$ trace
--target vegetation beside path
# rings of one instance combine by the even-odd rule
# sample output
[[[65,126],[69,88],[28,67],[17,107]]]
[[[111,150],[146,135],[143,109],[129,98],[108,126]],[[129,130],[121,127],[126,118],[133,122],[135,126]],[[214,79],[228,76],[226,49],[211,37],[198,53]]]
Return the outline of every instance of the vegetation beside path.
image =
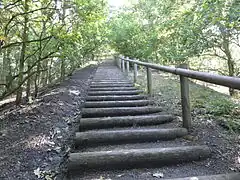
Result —
[[[185,140],[200,144],[202,143],[210,146],[215,155],[213,157],[217,159],[222,159],[222,162],[227,163],[230,171],[240,171],[240,149],[239,145],[240,121],[239,114],[240,116],[240,104],[239,100],[232,98],[228,95],[215,91],[209,88],[191,81],[190,84],[190,98],[191,102],[192,128],[189,135],[185,136]],[[155,71],[152,73],[153,81],[153,91],[154,95],[151,99],[166,112],[173,114],[177,117],[174,123],[178,126],[182,127],[181,108],[180,85],[178,76],[173,75],[166,73]],[[141,89],[145,89],[145,93],[147,93],[147,87],[146,70],[143,69],[138,72],[138,76],[136,85]],[[129,77],[133,80],[133,74],[131,73]]]
[[[240,111],[240,101],[230,96],[216,91],[206,86],[194,82],[190,79],[190,95],[192,114],[194,120],[195,117],[201,117],[201,119],[207,121],[208,119],[212,120],[214,119],[218,124],[234,133],[240,133],[240,117],[239,119]],[[179,77],[168,73],[158,72],[153,72],[153,88],[154,96],[157,100],[156,103],[164,107],[168,111],[172,112],[177,115],[181,116],[181,110],[180,87],[180,83]],[[147,91],[147,87],[146,72],[143,70],[138,73],[138,81],[136,85],[141,87],[139,88]],[[225,87],[218,86],[214,88],[220,90]]]

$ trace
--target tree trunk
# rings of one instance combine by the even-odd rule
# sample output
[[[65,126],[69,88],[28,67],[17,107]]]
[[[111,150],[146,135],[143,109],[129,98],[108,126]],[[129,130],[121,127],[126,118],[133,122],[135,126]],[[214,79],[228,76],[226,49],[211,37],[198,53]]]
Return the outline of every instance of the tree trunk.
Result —
[[[42,74],[41,83],[44,88],[47,84],[48,78],[47,80],[48,74],[47,76],[47,71],[43,71]],[[48,64],[47,59],[43,61],[42,69],[43,67],[43,69],[47,69]]]
[[[63,57],[61,60],[61,68],[60,77],[61,81],[64,80],[65,74],[66,73],[65,70],[65,60]]]
[[[19,69],[18,85],[20,85],[20,87],[17,91],[16,101],[16,105],[19,105],[21,103],[22,97],[22,93],[23,89],[21,84],[22,84],[23,79],[24,65],[25,57],[25,53],[27,45],[28,35],[28,15],[27,13],[29,9],[29,5],[28,4],[29,0],[25,0],[24,3],[24,14],[25,12],[24,19],[24,25],[22,34],[22,38],[23,42],[22,44],[20,56]]]
[[[31,95],[31,78],[28,78],[27,82],[26,93],[26,101],[29,102],[29,99]],[[30,67],[30,63],[28,60],[28,75],[32,74],[31,73]]]
[[[40,68],[40,63],[38,63],[37,66],[37,73],[35,74],[34,81],[34,98],[37,98],[38,94],[38,86],[39,82]]]
[[[232,58],[231,53],[229,46],[230,41],[229,40],[229,35],[224,35],[223,38],[223,49],[225,54],[227,58],[228,71],[228,75],[233,77],[235,73],[235,71],[234,62]],[[229,87],[229,92],[232,97],[235,93],[234,89],[230,88]]]
[[[60,75],[60,79],[61,81],[64,80],[65,74],[66,74],[65,63],[65,57],[61,57],[61,63],[60,72],[61,70]],[[62,16],[61,18],[62,24],[65,24],[66,8],[66,0],[62,0]],[[64,45],[62,42],[61,46],[64,47]]]
[[[51,84],[53,79],[52,74],[52,68],[53,60],[51,57],[49,68],[48,72],[49,70],[48,75],[48,80],[49,84]]]

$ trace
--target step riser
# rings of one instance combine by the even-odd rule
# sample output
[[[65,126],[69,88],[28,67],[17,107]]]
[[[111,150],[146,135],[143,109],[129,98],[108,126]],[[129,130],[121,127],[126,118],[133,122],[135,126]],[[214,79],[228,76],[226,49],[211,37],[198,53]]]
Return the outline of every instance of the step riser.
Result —
[[[132,87],[118,87],[116,88],[91,88],[88,90],[93,91],[119,91],[134,90],[138,90],[136,88]]]
[[[91,85],[105,85],[112,84],[113,82],[93,82],[92,80]],[[118,81],[114,82],[115,85],[116,83],[117,85],[120,84],[120,85],[125,84],[133,84],[129,82],[125,83],[127,82],[121,82]]]
[[[116,116],[120,116],[137,115],[148,114],[153,113],[157,113],[162,111],[162,109],[161,108],[151,107],[130,107],[124,108],[120,107],[118,108],[84,108],[82,111],[82,117],[84,118],[89,117],[103,117]]]
[[[147,116],[125,116],[121,117],[101,118],[84,118],[80,119],[80,125],[79,130],[81,131],[95,129],[102,129],[106,128],[123,127],[140,126],[155,125],[162,124],[167,122],[171,122],[174,119],[173,116],[167,115],[149,115]]]
[[[135,129],[127,130],[103,131],[98,131],[82,132],[76,133],[75,140],[75,145],[78,146],[95,146],[99,144],[118,144],[127,143],[144,142],[148,142],[160,140],[170,140],[178,138],[188,134],[188,133],[187,129],[181,128],[175,128],[173,129],[143,129],[133,130]]]
[[[104,151],[100,152],[78,153],[70,153],[68,161],[68,168],[71,172],[72,170],[103,169],[117,169],[121,168],[126,169],[141,167],[152,167],[154,166],[159,167],[164,166],[169,164],[173,164],[186,162],[208,158],[210,155],[210,149],[205,146],[196,146],[188,147],[184,147],[170,148],[162,148],[142,149],[138,149],[122,151]]]
[[[133,84],[109,84],[107,85],[90,85],[91,88],[98,88],[105,87],[103,88],[112,87],[133,87]]]
[[[144,92],[140,90],[135,90],[137,91],[89,91],[88,94],[90,96],[94,96],[109,95],[139,95],[137,94]]]
[[[85,105],[86,108],[96,108],[113,107],[134,107],[145,106],[153,104],[153,102],[148,100],[139,100],[141,101],[137,100],[139,101],[112,101],[104,102],[106,101],[98,102],[94,101],[90,102],[86,102]]]
[[[197,176],[191,177],[182,178],[168,179],[169,180],[240,180],[240,173],[232,173],[230,174],[223,174],[215,175],[205,176],[201,176],[195,177]]]
[[[120,100],[118,101],[125,100],[137,100],[146,99],[147,97],[148,96],[140,95],[133,95],[131,96],[88,96],[86,99],[86,101],[116,101]]]
[[[126,81],[120,80],[122,81],[114,80],[116,81],[110,80],[101,80],[97,81],[93,80],[91,82],[92,84],[97,83],[120,83],[118,82],[122,83],[129,84],[133,83],[130,81]]]

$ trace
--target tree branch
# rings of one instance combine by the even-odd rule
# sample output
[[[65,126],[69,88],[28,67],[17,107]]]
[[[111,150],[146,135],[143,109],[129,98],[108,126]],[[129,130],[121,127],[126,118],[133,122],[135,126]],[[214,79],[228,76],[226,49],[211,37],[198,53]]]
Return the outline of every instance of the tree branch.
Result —
[[[19,45],[23,43],[30,43],[42,41],[49,39],[55,36],[50,36],[40,39],[33,40],[20,42],[16,42],[8,44],[2,47],[2,49],[9,48],[7,47],[15,46]]]

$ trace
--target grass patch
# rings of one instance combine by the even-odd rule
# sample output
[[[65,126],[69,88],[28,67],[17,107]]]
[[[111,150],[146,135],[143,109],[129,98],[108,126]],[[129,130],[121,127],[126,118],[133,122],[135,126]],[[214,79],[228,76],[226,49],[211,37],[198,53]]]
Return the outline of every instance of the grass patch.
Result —
[[[190,81],[190,91],[191,109],[194,116],[198,116],[200,114],[204,117],[205,115],[207,116],[211,115],[220,125],[232,131],[240,132],[240,121],[239,117],[240,113],[240,109],[239,100],[213,90]],[[181,116],[181,111],[180,88],[179,77],[177,76],[166,73],[162,73],[154,72],[153,75],[153,90],[156,101],[155,103],[160,106],[164,106],[165,110]],[[141,89],[146,90],[147,83],[146,76],[146,71],[140,71],[138,77],[137,86]],[[201,112],[199,113],[194,113],[195,112]]]

